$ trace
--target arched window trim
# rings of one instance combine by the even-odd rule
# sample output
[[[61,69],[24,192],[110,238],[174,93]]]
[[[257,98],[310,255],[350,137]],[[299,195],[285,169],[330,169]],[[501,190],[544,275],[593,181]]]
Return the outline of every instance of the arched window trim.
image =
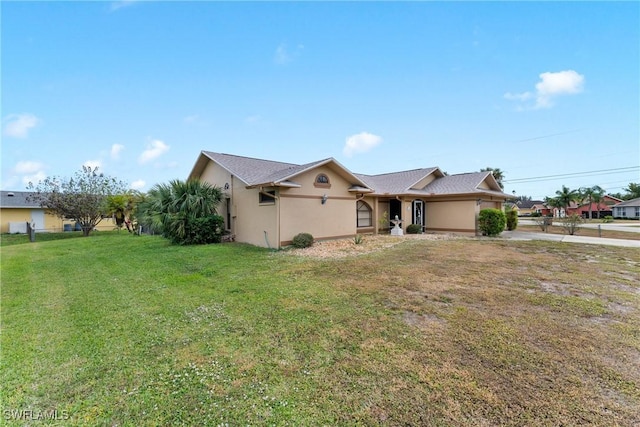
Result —
[[[356,206],[357,216],[357,228],[372,227],[373,225],[373,212],[371,206],[367,203],[363,201],[358,201]]]
[[[320,188],[331,188],[331,184],[328,176],[324,173],[320,173],[315,177],[314,182],[314,186]]]

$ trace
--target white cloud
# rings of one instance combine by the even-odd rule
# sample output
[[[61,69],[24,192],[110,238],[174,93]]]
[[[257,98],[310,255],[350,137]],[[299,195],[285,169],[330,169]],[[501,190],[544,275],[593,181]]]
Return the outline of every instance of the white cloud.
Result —
[[[289,49],[285,43],[281,43],[276,49],[274,57],[274,62],[280,65],[284,65],[292,61],[301,54],[305,46],[299,43],[293,50]]]
[[[120,155],[120,153],[125,149],[124,145],[120,144],[113,144],[110,151],[110,157],[115,160],[119,159]]]
[[[34,115],[27,113],[22,114],[11,114],[3,119],[3,128],[4,126],[3,134],[6,136],[16,138],[27,138],[29,131],[40,123],[40,120]]]
[[[115,1],[110,3],[109,11],[114,12],[120,9],[131,6],[135,3],[136,3],[136,0],[123,0],[119,1]]]
[[[22,181],[25,186],[29,184],[30,183],[34,183],[32,184],[36,185],[41,181],[45,180],[46,176],[46,175],[43,171],[39,171],[37,172],[29,175],[25,175],[22,177]]]
[[[36,186],[38,183],[46,178],[45,170],[45,166],[43,163],[36,161],[19,161],[14,167],[12,171],[14,175],[10,179],[11,183],[15,183],[19,180],[26,186],[32,181]]]
[[[199,122],[200,118],[200,116],[196,114],[195,115],[191,115],[183,118],[183,122],[187,124],[193,124]]]
[[[145,151],[143,151],[139,157],[139,163],[142,164],[146,163],[157,158],[169,150],[171,148],[161,140],[153,140],[147,144],[147,147]]]
[[[541,81],[536,86],[537,93],[536,104],[536,108],[547,108],[553,105],[552,98],[560,95],[581,93],[583,89],[585,80],[584,76],[573,70],[567,70],[554,73],[552,72],[547,72],[540,74]]]
[[[34,161],[19,161],[14,168],[15,173],[20,174],[33,174],[44,169],[44,165],[42,163]]]
[[[262,119],[261,115],[253,115],[245,118],[245,123],[250,124],[256,124],[262,121]]]
[[[83,163],[84,168],[85,167],[88,167],[92,169],[100,169],[102,166],[102,162],[99,160],[88,160]]]
[[[533,109],[550,108],[554,105],[554,101],[556,97],[564,95],[571,95],[580,93],[583,91],[585,80],[584,76],[573,70],[567,70],[558,72],[546,72],[539,75],[541,80],[535,85],[536,90],[535,94],[531,92],[515,93],[508,92],[503,95],[505,99],[513,101],[524,102],[535,98],[535,104],[527,106]],[[519,106],[519,110],[524,110],[523,106]]]
[[[378,145],[382,142],[382,137],[366,132],[362,132],[360,133],[346,138],[345,145],[343,149],[344,156],[350,157],[356,153],[361,153],[366,152]]]
[[[131,189],[138,190],[139,190],[145,187],[146,183],[144,180],[135,180],[131,185]]]

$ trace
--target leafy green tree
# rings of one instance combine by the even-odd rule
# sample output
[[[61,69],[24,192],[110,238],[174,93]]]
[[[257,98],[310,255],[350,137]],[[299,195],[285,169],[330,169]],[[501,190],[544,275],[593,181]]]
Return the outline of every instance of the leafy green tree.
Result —
[[[480,172],[490,171],[496,180],[501,189],[504,189],[504,185],[502,181],[504,180],[504,173],[498,168],[494,168],[488,167],[480,170]]]
[[[49,210],[59,217],[73,220],[81,225],[83,236],[89,236],[91,232],[109,213],[107,201],[109,196],[125,192],[126,184],[116,179],[97,172],[98,168],[83,166],[82,170],[75,173],[73,178],[48,177],[41,181],[37,185],[30,182],[27,188],[35,192],[28,198],[37,203],[42,207]]]
[[[216,241],[222,233],[223,222],[217,214],[217,208],[224,196],[223,191],[218,187],[205,182],[194,180],[185,181],[174,180],[166,184],[157,184],[148,193],[146,199],[139,207],[139,220],[153,230],[162,232],[164,236],[178,244],[206,243]],[[212,235],[210,239],[198,234],[206,229],[208,234],[213,229],[217,232],[217,237]],[[204,220],[210,217],[216,217],[210,220]]]
[[[640,198],[640,183],[635,183],[631,182],[633,183],[629,183],[628,187],[622,189],[627,193],[624,197],[624,199],[628,200],[638,198]]]
[[[589,205],[589,219],[593,219],[592,212],[592,204],[594,203],[599,204],[603,200],[605,192],[600,186],[596,185],[595,186],[582,188],[579,191],[582,197],[588,201]]]
[[[562,201],[557,197],[545,197],[544,202],[544,204],[550,208],[555,208],[560,209],[565,207],[564,202]]]

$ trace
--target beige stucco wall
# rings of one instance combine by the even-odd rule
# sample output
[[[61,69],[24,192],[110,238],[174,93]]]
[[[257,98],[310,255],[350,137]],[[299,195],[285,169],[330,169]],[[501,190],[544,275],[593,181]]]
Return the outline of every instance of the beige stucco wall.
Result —
[[[436,201],[426,202],[426,227],[427,231],[450,231],[470,233],[475,233],[476,227],[476,216],[479,211],[479,207],[475,200],[462,200],[460,201],[444,201],[438,202]]]
[[[348,191],[352,183],[343,178],[338,171],[330,166],[323,166],[295,177],[294,181],[302,186],[298,188],[280,189],[280,240],[284,245],[300,232],[307,232],[311,234],[317,239],[323,239],[350,236],[356,234],[356,196]],[[331,187],[315,186],[315,179],[319,173],[325,174],[329,179]],[[326,193],[327,199],[325,204],[321,204],[322,198]]]
[[[212,161],[209,161],[200,177],[200,179],[224,189],[225,184],[229,184],[229,188],[225,190],[226,196],[231,199],[231,224],[225,224],[236,237],[237,241],[265,247],[268,239],[268,245],[272,247],[278,247],[278,228],[277,224],[278,210],[278,203],[259,205],[259,188],[247,188],[246,184]],[[218,213],[224,217],[226,223],[226,200],[220,205]]]

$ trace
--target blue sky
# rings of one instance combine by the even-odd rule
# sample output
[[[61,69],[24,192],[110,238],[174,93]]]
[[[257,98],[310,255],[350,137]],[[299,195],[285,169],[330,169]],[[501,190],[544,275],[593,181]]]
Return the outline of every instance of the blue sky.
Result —
[[[84,165],[92,165],[142,191],[172,179],[186,179],[201,149],[302,164],[332,156],[353,172],[371,174],[436,166],[451,174],[477,171],[485,167],[500,168],[506,176],[505,191],[540,198],[553,195],[563,184],[572,188],[599,185],[612,193],[640,180],[640,3],[636,2],[348,2],[1,2],[2,92],[2,190],[24,190],[27,182],[49,176],[70,176]]]

